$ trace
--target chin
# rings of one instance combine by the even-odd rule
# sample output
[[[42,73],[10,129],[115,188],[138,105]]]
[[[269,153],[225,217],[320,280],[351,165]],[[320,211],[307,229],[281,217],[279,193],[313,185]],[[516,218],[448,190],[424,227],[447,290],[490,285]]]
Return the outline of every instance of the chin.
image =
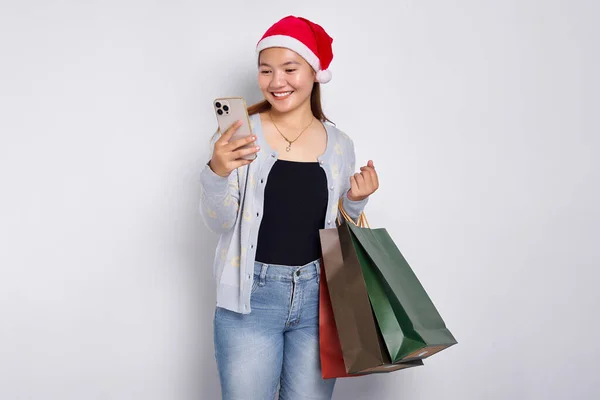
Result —
[[[281,113],[288,112],[296,108],[297,107],[293,104],[281,104],[280,102],[268,100],[274,110]]]

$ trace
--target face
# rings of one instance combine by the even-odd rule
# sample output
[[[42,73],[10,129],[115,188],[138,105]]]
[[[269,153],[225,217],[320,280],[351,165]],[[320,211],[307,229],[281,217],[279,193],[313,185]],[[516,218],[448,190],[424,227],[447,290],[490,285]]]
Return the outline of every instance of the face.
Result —
[[[310,98],[315,78],[315,73],[311,66],[300,56],[294,51],[284,48],[275,47],[266,49],[260,52],[259,63],[258,80],[259,86],[265,98],[277,112],[288,112],[296,109],[306,103],[310,104]]]

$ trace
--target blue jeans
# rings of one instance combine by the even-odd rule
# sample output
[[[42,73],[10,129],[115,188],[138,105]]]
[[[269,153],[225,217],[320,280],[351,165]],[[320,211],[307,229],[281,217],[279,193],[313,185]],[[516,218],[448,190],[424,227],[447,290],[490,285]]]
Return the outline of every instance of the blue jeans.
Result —
[[[241,314],[217,307],[215,312],[214,327],[215,354],[221,383],[222,396],[223,400],[273,400],[279,383],[279,400],[331,399],[336,379],[322,379],[321,374],[319,350],[319,295],[320,259],[302,266],[285,266],[255,262],[251,302],[252,311],[248,314]]]

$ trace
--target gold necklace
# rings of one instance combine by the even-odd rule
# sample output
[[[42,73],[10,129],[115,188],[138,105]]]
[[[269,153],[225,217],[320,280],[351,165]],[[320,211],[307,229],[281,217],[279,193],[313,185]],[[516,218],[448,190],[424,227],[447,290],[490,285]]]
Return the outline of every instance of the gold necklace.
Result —
[[[286,147],[286,151],[288,152],[291,150],[291,146],[302,134],[310,125],[312,125],[314,118],[311,118],[311,121],[300,133],[293,141],[291,141],[284,136],[275,123],[270,112],[269,111],[269,116],[272,122],[276,129],[279,133],[288,143]]]

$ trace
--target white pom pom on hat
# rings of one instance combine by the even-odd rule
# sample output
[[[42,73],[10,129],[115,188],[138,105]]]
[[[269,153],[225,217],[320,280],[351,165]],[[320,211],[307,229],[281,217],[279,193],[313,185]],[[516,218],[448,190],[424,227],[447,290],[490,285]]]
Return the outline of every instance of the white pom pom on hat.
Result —
[[[332,73],[328,68],[333,58],[332,45],[333,40],[321,26],[301,17],[289,16],[283,18],[271,26],[257,43],[256,52],[257,57],[263,49],[274,47],[280,47],[287,48],[297,53],[306,60],[316,72],[316,80],[321,83],[326,83],[330,81],[332,77]]]
[[[316,78],[318,82],[322,83],[326,83],[330,81],[332,77],[332,74],[330,70],[319,70],[316,74]]]

